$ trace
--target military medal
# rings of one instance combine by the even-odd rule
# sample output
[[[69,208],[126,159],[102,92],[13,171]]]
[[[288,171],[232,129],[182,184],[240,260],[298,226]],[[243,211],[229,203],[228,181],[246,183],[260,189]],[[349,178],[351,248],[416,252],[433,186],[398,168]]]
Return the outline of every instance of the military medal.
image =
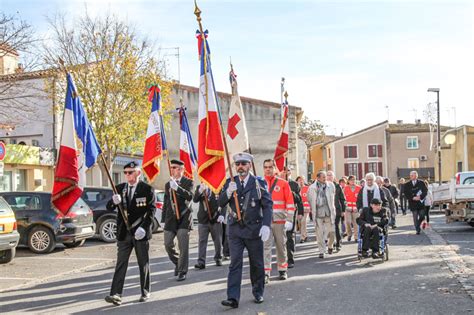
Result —
[[[251,202],[251,206],[253,209],[256,205],[255,201],[254,200],[253,198]]]

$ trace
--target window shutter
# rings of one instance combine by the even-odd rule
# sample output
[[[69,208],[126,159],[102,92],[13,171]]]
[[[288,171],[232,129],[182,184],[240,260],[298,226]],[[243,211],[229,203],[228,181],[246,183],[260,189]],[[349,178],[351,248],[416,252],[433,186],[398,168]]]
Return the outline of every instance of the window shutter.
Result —
[[[348,147],[346,146],[344,146],[344,158],[348,158]]]
[[[377,145],[377,149],[378,153],[377,155],[378,157],[382,157],[382,145]]]
[[[358,175],[359,179],[363,178],[362,169],[362,163],[358,163]]]
[[[369,171],[369,164],[370,163],[366,162],[364,164],[364,172],[367,174]]]
[[[378,174],[379,176],[383,176],[382,162],[378,162]]]
[[[353,150],[354,154],[353,153],[352,157],[357,158],[358,158],[358,154],[357,149],[358,147],[357,146],[353,146]]]
[[[345,176],[349,176],[350,175],[349,172],[349,165],[346,163],[344,163],[344,172]]]

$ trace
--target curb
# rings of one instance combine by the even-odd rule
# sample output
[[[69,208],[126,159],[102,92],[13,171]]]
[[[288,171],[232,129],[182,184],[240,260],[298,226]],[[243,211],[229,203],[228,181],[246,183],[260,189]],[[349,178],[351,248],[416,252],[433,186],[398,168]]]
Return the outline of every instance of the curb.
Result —
[[[450,270],[461,285],[462,287],[474,301],[474,274],[472,270],[466,265],[459,254],[457,254],[453,247],[446,242],[439,233],[431,229],[427,230],[423,230],[425,235],[429,238],[432,245],[442,246],[443,247],[439,253],[440,256],[447,265]]]

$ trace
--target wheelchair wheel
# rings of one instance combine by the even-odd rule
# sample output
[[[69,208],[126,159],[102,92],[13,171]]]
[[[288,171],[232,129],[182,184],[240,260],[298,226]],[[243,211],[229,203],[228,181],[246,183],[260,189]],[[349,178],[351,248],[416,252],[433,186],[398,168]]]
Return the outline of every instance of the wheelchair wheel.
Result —
[[[388,261],[389,259],[389,245],[387,244],[385,244],[385,250],[384,257],[385,261]]]

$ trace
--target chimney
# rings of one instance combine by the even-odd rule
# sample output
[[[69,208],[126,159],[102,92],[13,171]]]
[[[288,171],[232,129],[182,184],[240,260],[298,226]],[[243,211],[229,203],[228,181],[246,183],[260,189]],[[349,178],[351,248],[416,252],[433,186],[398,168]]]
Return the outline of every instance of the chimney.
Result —
[[[403,124],[403,120],[397,120],[396,123],[397,121],[397,125],[402,125]]]

